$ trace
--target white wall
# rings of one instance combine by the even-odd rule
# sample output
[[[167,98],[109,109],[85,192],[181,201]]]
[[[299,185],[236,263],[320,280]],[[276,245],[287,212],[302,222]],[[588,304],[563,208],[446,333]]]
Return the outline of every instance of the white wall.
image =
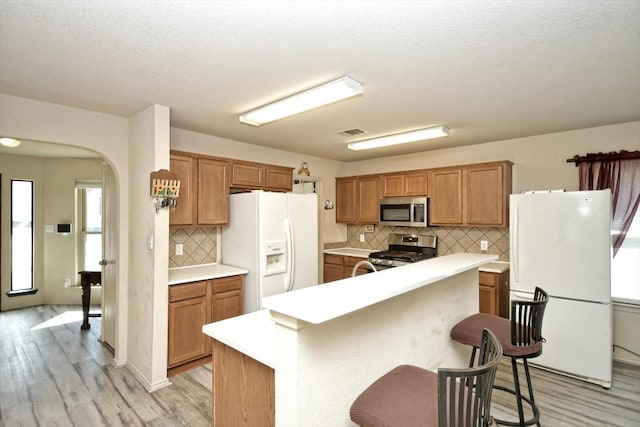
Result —
[[[130,121],[129,168],[130,183],[129,202],[130,209],[129,258],[128,316],[129,321],[128,338],[128,364],[149,392],[170,384],[166,375],[167,362],[168,298],[168,212],[165,208],[156,214],[154,203],[154,199],[150,197],[150,173],[160,169],[169,169],[169,108],[161,106],[154,105],[135,115]]]

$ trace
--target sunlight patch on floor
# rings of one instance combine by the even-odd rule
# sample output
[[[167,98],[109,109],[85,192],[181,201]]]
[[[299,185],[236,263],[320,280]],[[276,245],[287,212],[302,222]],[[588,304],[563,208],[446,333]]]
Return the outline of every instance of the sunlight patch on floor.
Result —
[[[76,322],[81,322],[83,319],[83,314],[81,310],[76,311],[67,311],[58,315],[31,328],[31,330],[35,330],[48,328],[65,324]]]

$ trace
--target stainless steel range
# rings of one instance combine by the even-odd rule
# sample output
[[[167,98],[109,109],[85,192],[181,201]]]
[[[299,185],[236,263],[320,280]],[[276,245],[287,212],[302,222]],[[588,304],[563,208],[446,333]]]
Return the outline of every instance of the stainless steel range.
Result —
[[[370,253],[368,261],[375,266],[378,270],[381,269],[405,265],[427,259],[437,256],[437,236],[406,234],[397,234],[393,233],[388,235],[388,250]]]

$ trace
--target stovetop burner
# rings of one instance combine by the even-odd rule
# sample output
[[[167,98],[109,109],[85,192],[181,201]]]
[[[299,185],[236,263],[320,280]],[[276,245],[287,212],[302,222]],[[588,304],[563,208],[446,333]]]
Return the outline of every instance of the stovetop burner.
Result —
[[[437,236],[413,235],[390,234],[388,238],[389,246],[388,250],[371,253],[368,259],[371,263],[377,266],[388,267],[392,267],[404,265],[435,257],[437,254]]]

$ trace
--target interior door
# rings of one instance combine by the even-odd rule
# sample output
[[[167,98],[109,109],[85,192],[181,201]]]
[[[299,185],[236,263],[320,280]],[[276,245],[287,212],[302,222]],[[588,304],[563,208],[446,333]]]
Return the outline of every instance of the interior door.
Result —
[[[103,199],[102,207],[103,211],[102,215],[103,221],[102,227],[103,237],[103,246],[102,251],[103,255],[102,266],[102,323],[101,340],[115,350],[116,314],[117,310],[116,303],[116,282],[117,266],[116,262],[117,256],[116,212],[117,210],[116,186],[115,177],[112,168],[106,162],[103,165],[102,193]]]

